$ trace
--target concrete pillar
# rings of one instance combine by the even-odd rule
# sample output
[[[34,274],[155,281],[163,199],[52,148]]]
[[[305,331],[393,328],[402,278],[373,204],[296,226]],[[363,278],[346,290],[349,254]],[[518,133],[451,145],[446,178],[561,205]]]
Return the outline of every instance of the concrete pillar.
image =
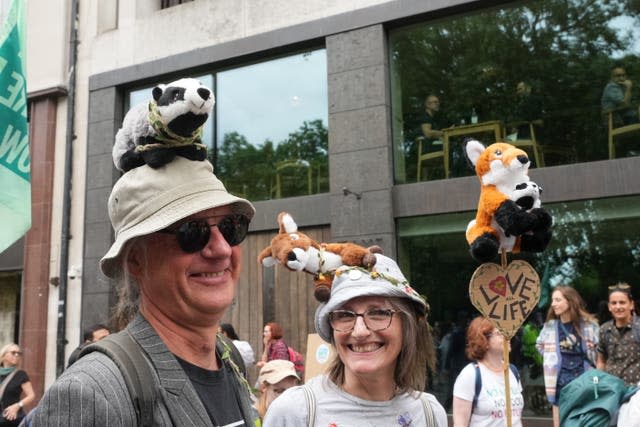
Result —
[[[385,254],[395,257],[395,233],[392,206],[392,189],[393,185],[391,135],[389,116],[390,104],[388,85],[388,65],[385,31],[382,25],[376,25],[326,37],[327,50],[329,117],[330,215],[332,241],[351,241],[365,245],[377,244],[383,247]],[[362,197],[351,194],[345,195],[343,191],[345,187]]]

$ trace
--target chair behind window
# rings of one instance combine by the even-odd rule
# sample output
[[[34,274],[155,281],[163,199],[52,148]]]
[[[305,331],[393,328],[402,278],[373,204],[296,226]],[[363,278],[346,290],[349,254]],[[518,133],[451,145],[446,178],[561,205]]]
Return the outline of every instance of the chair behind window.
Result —
[[[640,132],[640,123],[634,123],[617,127],[615,125],[615,114],[621,110],[612,110],[605,113],[606,117],[608,129],[608,143],[609,159],[614,159],[616,150],[615,145],[615,138],[621,135],[629,134],[635,132]]]
[[[423,145],[427,145],[424,136],[420,136],[415,139],[417,146],[417,177],[416,181],[419,182],[421,181],[421,176],[423,167],[423,163],[435,159],[442,158],[443,167],[444,171],[444,176],[447,177],[449,176],[448,169],[444,160],[444,151],[442,150],[433,152],[423,153]]]

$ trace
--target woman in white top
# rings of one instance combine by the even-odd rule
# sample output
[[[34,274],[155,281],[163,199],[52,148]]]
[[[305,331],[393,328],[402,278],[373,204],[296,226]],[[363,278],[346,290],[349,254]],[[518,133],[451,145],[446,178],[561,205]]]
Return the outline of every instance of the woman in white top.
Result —
[[[463,368],[456,380],[453,393],[453,415],[454,427],[506,427],[506,398],[503,365],[503,349],[504,337],[489,320],[483,317],[476,317],[470,324],[467,331],[466,353],[468,358],[475,361]],[[521,385],[513,371],[509,369],[509,376],[511,404],[511,418],[513,427],[522,427],[521,418],[524,403]],[[476,394],[478,378],[480,382],[480,391]]]
[[[219,326],[218,333],[224,335],[231,340],[240,353],[243,360],[246,368],[249,369],[255,362],[255,357],[254,352],[250,344],[246,341],[240,340],[234,329],[232,325],[228,323],[224,323]]]
[[[337,270],[332,286],[330,299],[318,307],[315,316],[316,329],[321,338],[335,346],[335,356],[326,375],[314,377],[305,385],[288,389],[270,405],[264,421],[263,427],[344,426],[354,427],[389,426],[414,426],[447,427],[446,413],[433,395],[422,392],[425,384],[426,367],[434,363],[434,350],[425,315],[427,306],[425,299],[412,289],[394,261],[380,254],[376,254],[377,261],[372,270],[355,267],[342,267]]]

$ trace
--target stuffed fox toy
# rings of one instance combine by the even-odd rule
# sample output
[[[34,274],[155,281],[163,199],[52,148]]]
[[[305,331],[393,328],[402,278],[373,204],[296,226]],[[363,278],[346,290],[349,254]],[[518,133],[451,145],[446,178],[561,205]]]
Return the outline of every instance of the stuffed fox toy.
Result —
[[[520,251],[539,252],[544,250],[550,241],[552,220],[547,211],[540,207],[539,199],[533,204],[522,206],[518,203],[524,190],[532,190],[535,198],[539,197],[539,188],[529,180],[528,171],[530,163],[526,152],[506,143],[495,143],[486,147],[476,140],[469,140],[465,148],[467,156],[474,166],[481,185],[480,197],[475,219],[468,224],[466,237],[470,247],[471,256],[479,262],[488,262],[495,258],[501,249],[516,253]]]
[[[257,261],[267,268],[279,263],[292,271],[304,271],[314,276],[314,297],[322,303],[329,299],[331,286],[333,278],[333,272],[339,267],[345,265],[370,268],[375,264],[376,260],[374,253],[383,253],[377,245],[367,248],[351,243],[319,243],[299,231],[297,225],[289,213],[281,212],[278,216],[279,232],[272,240],[270,245],[261,251]]]

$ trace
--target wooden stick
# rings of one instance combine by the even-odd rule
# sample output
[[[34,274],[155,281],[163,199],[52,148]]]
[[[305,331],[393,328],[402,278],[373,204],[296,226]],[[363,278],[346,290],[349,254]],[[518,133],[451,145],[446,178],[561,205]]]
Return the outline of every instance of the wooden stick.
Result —
[[[503,371],[505,387],[505,395],[506,405],[505,409],[506,417],[506,427],[512,427],[512,410],[510,388],[510,376],[509,374],[510,370],[509,353],[510,337],[503,336]],[[507,269],[507,256],[504,247],[501,251],[501,262],[502,268]]]
[[[506,337],[504,337],[503,342],[503,369],[505,388],[506,410],[506,423],[507,427],[512,427],[512,411],[510,389],[510,380],[509,345],[509,339]]]

